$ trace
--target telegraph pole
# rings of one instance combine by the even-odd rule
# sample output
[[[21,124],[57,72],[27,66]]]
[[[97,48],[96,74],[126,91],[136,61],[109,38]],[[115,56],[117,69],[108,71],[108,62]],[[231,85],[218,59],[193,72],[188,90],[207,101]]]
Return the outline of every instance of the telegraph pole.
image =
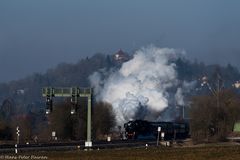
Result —
[[[220,82],[221,84],[221,77],[218,73],[217,76],[217,80],[216,84],[217,83],[215,87],[211,87],[211,86],[208,81],[208,77],[204,76],[202,79],[202,84],[201,84],[202,86],[207,85],[208,88],[212,94],[216,99],[217,103],[217,108],[221,107],[220,106],[220,98],[219,98],[221,90],[222,90],[223,86],[223,83],[221,86]]]
[[[213,86],[212,88],[208,81],[208,79],[205,75],[202,79],[202,83],[201,86],[207,85],[208,88],[211,92],[214,98],[216,98],[216,113],[218,116],[220,109],[220,93],[224,86],[222,80],[222,79],[219,73],[217,73],[217,82],[216,80],[215,85],[216,86],[212,85]],[[219,132],[219,125],[217,121],[216,128],[216,132]]]

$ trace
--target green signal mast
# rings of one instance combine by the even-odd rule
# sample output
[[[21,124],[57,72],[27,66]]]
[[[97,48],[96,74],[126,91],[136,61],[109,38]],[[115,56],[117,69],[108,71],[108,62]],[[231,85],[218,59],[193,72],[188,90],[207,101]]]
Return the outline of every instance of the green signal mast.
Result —
[[[79,96],[80,97],[84,97],[88,99],[87,114],[87,139],[85,142],[85,147],[92,147],[91,134],[91,109],[92,101],[91,103],[92,97],[92,89],[90,88],[81,88],[77,87],[65,88],[60,88],[46,87],[42,89],[42,96],[45,97],[46,97],[46,114],[50,114],[52,112],[53,102],[53,97],[71,97],[72,108],[71,109],[71,114],[75,114],[78,101]]]

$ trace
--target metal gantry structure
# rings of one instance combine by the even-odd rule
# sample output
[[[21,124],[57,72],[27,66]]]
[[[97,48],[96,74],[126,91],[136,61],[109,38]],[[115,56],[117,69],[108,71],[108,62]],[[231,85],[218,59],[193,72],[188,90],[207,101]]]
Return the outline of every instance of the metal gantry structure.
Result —
[[[45,97],[46,97],[46,114],[48,114],[52,111],[53,103],[53,97],[71,97],[72,108],[71,109],[71,114],[73,114],[76,112],[78,101],[79,98],[83,97],[88,99],[87,112],[87,139],[85,142],[85,147],[92,147],[91,132],[91,117],[92,99],[92,89],[90,88],[71,87],[65,88],[61,87],[56,88],[50,87],[46,87],[42,89],[42,96]]]

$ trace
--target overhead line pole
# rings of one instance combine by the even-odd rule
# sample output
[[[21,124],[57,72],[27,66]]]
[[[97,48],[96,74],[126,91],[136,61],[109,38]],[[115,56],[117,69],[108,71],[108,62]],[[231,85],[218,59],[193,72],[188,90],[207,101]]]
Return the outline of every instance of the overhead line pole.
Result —
[[[85,142],[85,147],[92,147],[91,134],[91,118],[92,96],[92,89],[90,88],[81,88],[77,87],[65,88],[60,88],[44,87],[42,91],[42,95],[43,97],[47,97],[47,105],[50,105],[48,104],[52,105],[52,103],[48,103],[49,99],[52,100],[52,97],[72,97],[72,105],[76,106],[77,104],[77,98],[80,97],[84,97],[88,99],[87,106],[87,139]],[[47,114],[51,112],[48,111],[51,111],[52,107],[53,106],[50,106],[51,109],[46,112]],[[71,111],[72,115],[74,112]]]

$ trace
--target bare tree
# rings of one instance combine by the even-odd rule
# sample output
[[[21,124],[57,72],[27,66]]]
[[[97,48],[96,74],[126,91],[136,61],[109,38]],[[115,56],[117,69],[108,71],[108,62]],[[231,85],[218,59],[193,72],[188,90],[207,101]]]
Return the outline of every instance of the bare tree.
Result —
[[[109,134],[112,128],[115,127],[116,124],[115,115],[112,108],[111,104],[104,102],[99,102],[94,105],[93,118],[94,137],[96,138],[103,137],[101,136]]]
[[[202,96],[193,97],[190,113],[191,122],[190,120],[191,132],[191,136],[195,142],[212,141],[221,141],[225,140],[227,135],[233,130],[234,123],[240,119],[240,115],[238,114],[240,111],[240,100],[237,94],[230,90],[221,90],[218,94],[218,99],[216,99],[214,95]]]

